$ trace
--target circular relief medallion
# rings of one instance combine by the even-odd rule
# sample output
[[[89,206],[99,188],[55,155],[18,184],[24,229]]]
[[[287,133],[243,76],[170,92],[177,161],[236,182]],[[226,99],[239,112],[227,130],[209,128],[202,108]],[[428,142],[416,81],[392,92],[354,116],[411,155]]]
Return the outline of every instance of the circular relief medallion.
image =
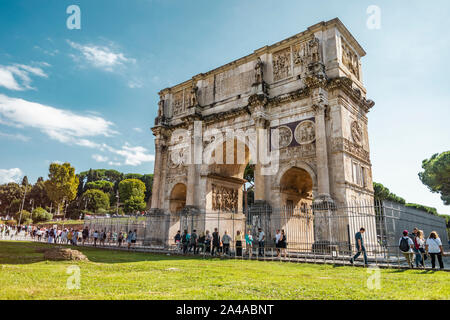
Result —
[[[362,129],[358,122],[357,121],[353,121],[353,122],[351,125],[351,131],[352,137],[355,143],[360,144],[361,144],[362,140]]]
[[[294,135],[296,141],[301,145],[309,144],[315,141],[315,126],[314,122],[310,121],[309,119],[298,124],[295,130]]]
[[[277,142],[273,133],[272,135],[272,145],[275,149],[279,149],[287,147],[291,144],[293,137],[292,132],[290,128],[286,126],[280,126],[278,129],[279,134],[278,135],[279,138]]]

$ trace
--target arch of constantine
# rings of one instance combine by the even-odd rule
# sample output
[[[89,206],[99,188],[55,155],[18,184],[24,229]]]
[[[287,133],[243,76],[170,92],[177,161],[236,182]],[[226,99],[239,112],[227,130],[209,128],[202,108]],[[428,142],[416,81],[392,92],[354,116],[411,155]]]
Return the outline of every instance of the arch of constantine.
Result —
[[[158,115],[153,128],[156,154],[151,209],[151,214],[171,215],[171,225],[167,226],[170,236],[180,228],[177,218],[180,212],[196,214],[199,229],[214,229],[215,225],[208,225],[208,215],[225,217],[244,215],[243,202],[244,171],[249,163],[255,165],[255,206],[270,208],[294,207],[305,213],[312,207],[344,205],[353,201],[373,201],[373,195],[367,115],[375,102],[367,100],[361,69],[361,58],[367,54],[338,18],[309,27],[306,31],[271,45],[256,50],[251,54],[210,71],[193,76],[190,80],[160,91]]]

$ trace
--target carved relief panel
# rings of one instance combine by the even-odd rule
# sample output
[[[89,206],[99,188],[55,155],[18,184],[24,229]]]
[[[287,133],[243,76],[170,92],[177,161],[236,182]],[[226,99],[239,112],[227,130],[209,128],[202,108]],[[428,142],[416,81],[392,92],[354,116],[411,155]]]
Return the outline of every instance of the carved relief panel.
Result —
[[[276,81],[284,79],[292,75],[291,68],[291,51],[290,47],[283,50],[277,52],[273,54],[273,80]]]
[[[236,189],[220,186],[212,184],[212,209],[215,210],[225,212],[236,212],[238,208],[238,190]]]
[[[342,62],[344,66],[346,66],[349,71],[359,80],[360,69],[359,64],[359,59],[357,55],[345,41],[341,36],[342,52]]]
[[[184,92],[183,90],[173,94],[172,103],[172,108],[173,116],[177,116],[185,112],[186,110],[186,105],[184,99]]]

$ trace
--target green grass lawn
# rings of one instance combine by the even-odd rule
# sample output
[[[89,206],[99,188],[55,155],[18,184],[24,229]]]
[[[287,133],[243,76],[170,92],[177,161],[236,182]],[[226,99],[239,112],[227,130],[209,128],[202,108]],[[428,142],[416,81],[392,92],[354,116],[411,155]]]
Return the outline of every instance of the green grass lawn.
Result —
[[[0,241],[0,299],[377,299],[450,299],[450,273],[441,271],[401,270],[381,270],[381,290],[370,290],[367,286],[367,279],[372,275],[364,268],[323,265],[252,261],[209,259],[103,250],[77,247],[89,258],[90,262],[65,262],[43,261],[43,253],[36,253],[36,248],[48,246],[36,243]],[[81,272],[81,288],[69,290],[66,286],[68,277],[67,268],[72,265],[77,265]]]

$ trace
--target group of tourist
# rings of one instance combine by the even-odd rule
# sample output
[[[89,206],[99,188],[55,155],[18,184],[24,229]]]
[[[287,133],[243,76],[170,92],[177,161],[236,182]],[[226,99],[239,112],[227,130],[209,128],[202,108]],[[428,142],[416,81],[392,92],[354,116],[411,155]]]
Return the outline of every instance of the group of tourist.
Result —
[[[91,244],[94,246],[116,245],[121,248],[123,243],[128,243],[128,250],[135,245],[137,238],[137,230],[114,232],[103,230],[90,230],[87,226],[81,231],[76,228],[68,228],[60,229],[55,226],[51,227],[44,227],[28,225],[24,226],[18,226],[0,225],[0,238],[5,239],[17,239],[19,236],[25,240],[28,239],[35,241],[44,242],[52,244],[65,244],[77,246],[80,242],[82,245]]]
[[[406,230],[404,230],[398,244],[400,250],[404,256],[407,263],[410,268],[414,268],[414,261],[416,268],[425,268],[425,260],[430,256],[432,269],[435,269],[436,265],[436,258],[438,261],[440,269],[444,269],[444,265],[443,261],[444,251],[442,243],[437,232],[436,231],[432,231],[427,239],[424,238],[424,232],[415,227],[411,234]],[[357,251],[356,255],[350,259],[351,265],[362,253],[364,258],[364,264],[367,265],[368,261],[366,250],[364,244],[363,235],[366,231],[363,226],[355,235],[355,243]]]
[[[127,243],[128,250],[135,246],[137,239],[137,230],[131,230],[127,232],[123,231],[115,232],[117,231],[107,231],[103,229],[99,232],[98,230],[89,230],[88,227],[85,227],[82,232],[83,246],[87,241],[87,243],[91,242],[96,247],[97,245],[104,246],[107,244],[112,245],[118,244],[116,245],[121,248],[123,243]]]
[[[222,235],[220,235],[216,227],[212,233],[208,230],[199,234],[195,229],[190,233],[186,229],[182,234],[180,229],[174,237],[174,241],[178,251],[184,254],[190,253],[195,254],[203,253],[204,254],[210,254],[211,256],[220,255],[232,256],[231,245],[235,241],[235,255],[238,256],[252,256],[254,244],[257,243],[258,247],[258,256],[265,256],[265,243],[266,239],[264,231],[260,228],[258,228],[257,239],[254,239],[250,229],[244,236],[238,229],[233,239],[226,229]],[[286,258],[287,238],[284,230],[277,230],[275,241],[275,245],[278,258],[282,253]]]

